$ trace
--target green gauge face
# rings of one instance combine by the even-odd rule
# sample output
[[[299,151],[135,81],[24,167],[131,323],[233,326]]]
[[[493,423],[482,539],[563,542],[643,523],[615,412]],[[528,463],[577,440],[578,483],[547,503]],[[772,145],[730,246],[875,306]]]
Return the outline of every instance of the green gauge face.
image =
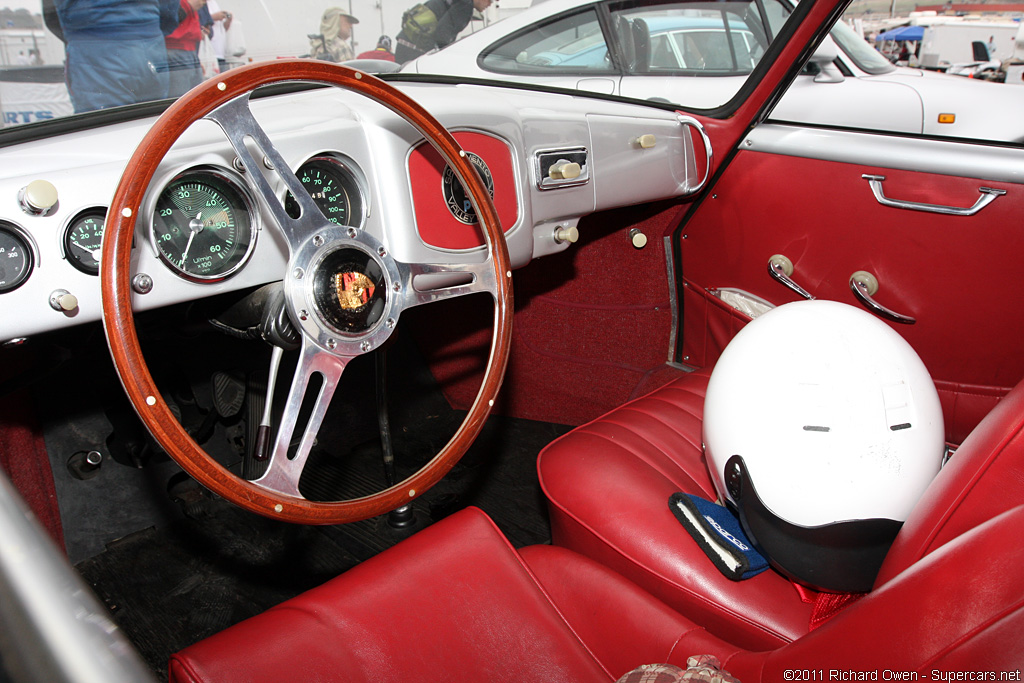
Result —
[[[190,171],[173,180],[162,192],[157,202],[153,223],[153,237],[160,256],[177,272],[188,279],[200,281],[214,281],[223,279],[238,271],[246,262],[254,245],[254,233],[250,205],[241,189],[233,180],[215,171]]]
[[[332,223],[339,225],[359,225],[362,214],[358,185],[348,168],[335,158],[327,156],[319,156],[309,160],[298,169],[297,177],[326,218]],[[293,218],[299,218],[300,209],[292,194],[288,193],[285,200],[285,211]]]
[[[99,210],[91,211],[78,215],[69,225],[64,237],[64,249],[67,260],[74,267],[80,271],[92,275],[98,275],[101,255],[101,247],[105,221],[105,214]]]

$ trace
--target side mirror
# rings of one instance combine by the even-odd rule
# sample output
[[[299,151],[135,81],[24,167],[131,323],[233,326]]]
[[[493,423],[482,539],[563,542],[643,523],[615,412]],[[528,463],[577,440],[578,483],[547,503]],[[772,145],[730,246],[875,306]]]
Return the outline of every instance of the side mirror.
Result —
[[[838,58],[838,47],[830,36],[826,36],[809,60],[810,64],[815,65],[817,73],[814,78],[814,82],[825,83],[842,83],[845,79],[833,62]]]

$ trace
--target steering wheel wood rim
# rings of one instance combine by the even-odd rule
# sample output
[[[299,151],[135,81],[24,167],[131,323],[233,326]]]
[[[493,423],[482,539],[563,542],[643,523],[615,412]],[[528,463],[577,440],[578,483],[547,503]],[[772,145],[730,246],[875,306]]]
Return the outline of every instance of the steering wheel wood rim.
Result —
[[[211,491],[248,510],[275,519],[308,524],[333,524],[357,521],[385,513],[410,502],[434,485],[456,464],[476,438],[490,412],[502,380],[510,351],[512,316],[511,267],[503,231],[490,195],[462,149],[448,131],[412,98],[373,76],[342,66],[319,61],[292,59],[250,65],[232,70],[206,82],[174,102],[145,135],[124,170],[106,217],[101,264],[103,324],[114,365],[133,407],[156,440],[187,473]],[[390,109],[409,123],[439,152],[468,191],[482,227],[493,272],[494,323],[491,349],[480,389],[463,422],[445,447],[414,475],[392,487],[362,498],[333,502],[318,502],[286,495],[256,485],[229,472],[204,451],[179,424],[158,390],[144,361],[132,313],[131,246],[147,190],[165,154],[190,125],[236,97],[247,95],[258,87],[287,81],[312,82],[353,90]]]

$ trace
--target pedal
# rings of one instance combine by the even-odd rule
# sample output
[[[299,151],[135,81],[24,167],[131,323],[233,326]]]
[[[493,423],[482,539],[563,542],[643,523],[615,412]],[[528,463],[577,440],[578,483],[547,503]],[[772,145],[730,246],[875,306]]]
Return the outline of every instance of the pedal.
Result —
[[[214,408],[221,417],[228,418],[235,417],[241,411],[246,395],[246,383],[226,372],[218,371],[213,374],[211,381]]]

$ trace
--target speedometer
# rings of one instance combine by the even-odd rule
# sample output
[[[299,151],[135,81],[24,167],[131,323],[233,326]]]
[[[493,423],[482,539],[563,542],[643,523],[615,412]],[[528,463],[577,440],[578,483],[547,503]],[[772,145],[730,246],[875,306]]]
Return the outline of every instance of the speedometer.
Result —
[[[297,177],[328,221],[337,225],[350,226],[359,226],[362,220],[362,203],[358,184],[353,174],[346,164],[335,157],[328,155],[321,155],[312,158],[303,164],[297,172]],[[291,218],[299,218],[300,209],[292,194],[288,193],[285,200],[285,210]]]
[[[157,250],[162,259],[181,276],[196,281],[219,281],[235,273],[247,262],[255,244],[253,203],[241,183],[225,172],[213,169],[193,169],[177,176],[162,190],[155,207],[152,236]]]

